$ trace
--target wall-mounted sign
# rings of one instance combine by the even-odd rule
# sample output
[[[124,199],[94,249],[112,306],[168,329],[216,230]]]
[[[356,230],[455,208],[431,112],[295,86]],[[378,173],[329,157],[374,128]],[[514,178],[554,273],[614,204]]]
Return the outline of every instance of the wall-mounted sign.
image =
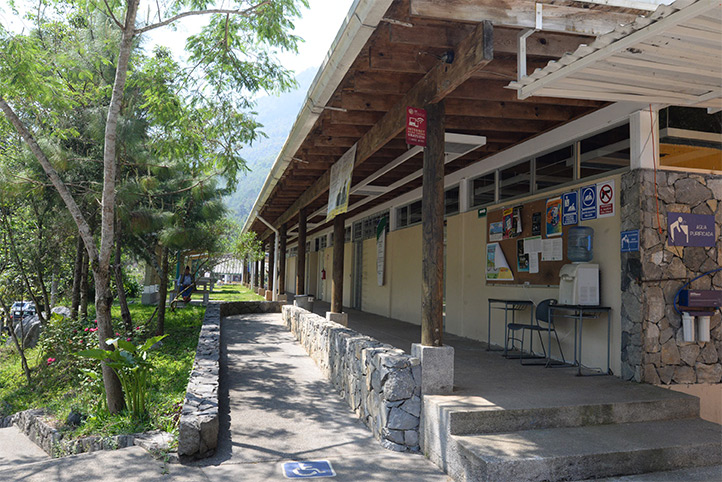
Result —
[[[577,191],[562,194],[562,226],[572,225],[576,225],[578,221],[579,210],[578,195]]]
[[[597,192],[598,196],[597,207],[597,217],[600,218],[612,216],[615,214],[614,189],[614,180],[611,180],[603,182],[597,184]]]
[[[406,143],[410,145],[415,145],[425,147],[426,145],[427,121],[427,114],[426,110],[412,107],[407,107],[406,126]]]
[[[620,242],[621,252],[634,252],[639,251],[639,230],[633,230],[629,231],[624,231],[620,233]]]
[[[714,215],[705,215],[686,213],[680,213],[668,212],[668,244],[672,246],[683,246],[714,247],[717,240],[716,228]]]
[[[377,280],[378,286],[384,286],[385,264],[385,257],[386,235],[387,217],[382,217],[378,224],[376,236],[377,242]]]
[[[487,208],[481,208],[479,209],[478,210],[478,218],[481,218],[486,216],[487,214]]]
[[[580,220],[584,221],[596,219],[597,215],[597,186],[595,185],[582,187],[580,190],[580,199],[581,209]]]
[[[339,214],[347,212],[350,188],[355,160],[357,146],[355,143],[331,168],[329,190],[329,197],[326,221],[330,221]]]

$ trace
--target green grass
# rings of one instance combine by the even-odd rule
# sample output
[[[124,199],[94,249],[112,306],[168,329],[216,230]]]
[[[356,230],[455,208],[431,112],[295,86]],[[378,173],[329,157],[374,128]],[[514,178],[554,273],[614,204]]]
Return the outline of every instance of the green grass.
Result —
[[[246,287],[240,284],[224,284],[226,285],[215,286],[213,291],[210,296],[210,299],[216,301],[261,301],[265,299]]]
[[[76,351],[97,346],[97,335],[92,331],[95,324],[92,316],[87,320],[52,320],[42,334],[39,346],[26,352],[32,373],[29,387],[21,369],[20,358],[13,346],[0,345],[0,417],[31,408],[43,408],[57,419],[61,428],[73,436],[98,435],[111,435],[157,429],[173,432],[177,427],[180,411],[193,361],[199,332],[205,309],[197,306],[189,306],[166,314],[166,337],[159,348],[152,350],[153,369],[148,400],[149,415],[140,421],[127,414],[111,416],[101,408],[102,384],[81,369],[99,370],[97,362],[73,355]],[[156,307],[130,304],[134,327],[133,333],[124,333],[118,306],[113,307],[114,326],[118,334],[138,344],[155,333],[155,319],[148,327],[147,322]],[[85,419],[83,424],[76,428],[62,426],[71,410],[79,411]]]

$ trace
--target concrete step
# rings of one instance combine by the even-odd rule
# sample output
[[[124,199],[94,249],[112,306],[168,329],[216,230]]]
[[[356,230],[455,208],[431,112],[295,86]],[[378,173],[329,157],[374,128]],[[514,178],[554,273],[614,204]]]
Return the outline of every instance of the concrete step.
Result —
[[[52,459],[47,454],[16,427],[11,426],[6,428],[0,428],[0,468],[0,473],[3,473],[9,467],[43,461]]]
[[[679,420],[547,429],[478,435],[454,435],[450,437],[457,447],[459,464],[452,468],[454,480],[479,481],[505,481],[514,480],[537,481],[575,480],[673,470],[681,468],[710,466],[722,464],[722,426],[698,419]]]
[[[449,407],[448,412],[449,433],[453,435],[480,434],[551,428],[574,427],[611,424],[697,418],[699,414],[699,400],[694,397],[677,397],[660,400],[638,400],[582,405],[565,405],[546,407],[504,409],[486,404],[477,407],[470,403],[464,407]]]
[[[706,467],[699,467],[669,471],[615,477],[599,479],[595,479],[595,482],[707,482],[722,481],[722,465],[717,465]]]

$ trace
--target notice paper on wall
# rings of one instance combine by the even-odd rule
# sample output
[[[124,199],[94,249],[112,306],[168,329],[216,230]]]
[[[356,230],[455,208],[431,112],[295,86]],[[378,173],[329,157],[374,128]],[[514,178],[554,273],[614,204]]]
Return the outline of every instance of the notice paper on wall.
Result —
[[[536,253],[529,253],[529,272],[530,274],[534,274],[539,273],[539,253],[535,252]]]
[[[505,257],[499,243],[491,243],[487,245],[487,259],[486,280],[499,280],[510,281],[514,279],[513,274]]]
[[[524,238],[524,253],[538,253],[542,252],[542,240],[541,236],[535,236]]]
[[[563,238],[555,238],[553,239],[546,239],[542,240],[542,261],[563,261]]]

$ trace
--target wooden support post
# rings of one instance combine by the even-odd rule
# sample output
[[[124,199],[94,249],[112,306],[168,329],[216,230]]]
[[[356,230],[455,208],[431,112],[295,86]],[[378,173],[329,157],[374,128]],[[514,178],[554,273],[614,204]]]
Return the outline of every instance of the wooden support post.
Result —
[[[266,289],[265,272],[265,259],[266,255],[265,246],[264,244],[262,248],[262,253],[263,257],[260,261],[260,265],[259,278],[260,278],[259,287]]]
[[[259,283],[260,275],[260,260],[256,260],[254,263],[254,288],[256,288],[261,285]]]
[[[285,223],[279,228],[279,269],[278,273],[279,279],[279,295],[286,293],[286,260],[287,238],[287,224]]]
[[[306,294],[305,281],[306,253],[307,212],[307,208],[303,208],[299,211],[298,234],[297,265],[296,274],[296,295],[301,295]]]
[[[341,214],[336,216],[333,221],[333,235],[334,239],[333,252],[332,277],[331,296],[331,307],[330,311],[333,313],[342,313],[343,309],[342,305],[343,299],[343,278],[344,256],[345,234],[345,215]]]
[[[424,151],[423,166],[422,213],[422,345],[431,346],[442,346],[443,316],[443,267],[444,203],[444,125],[445,107],[443,101],[425,106],[427,113],[427,145]]]
[[[275,277],[277,276],[277,271],[276,273],[274,268],[275,258],[275,233],[269,237],[269,268],[268,285],[267,290],[273,291]]]

